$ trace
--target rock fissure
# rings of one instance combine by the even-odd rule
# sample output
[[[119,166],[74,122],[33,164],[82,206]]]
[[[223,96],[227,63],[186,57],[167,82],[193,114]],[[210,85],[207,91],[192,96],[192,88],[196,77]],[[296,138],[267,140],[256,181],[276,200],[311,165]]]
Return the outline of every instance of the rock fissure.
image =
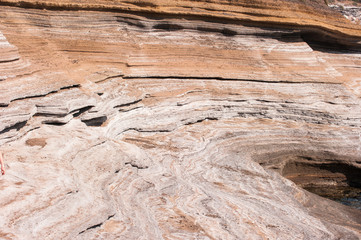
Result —
[[[129,165],[134,168],[136,168],[140,170],[146,169],[150,167],[146,166],[141,166],[136,164],[132,162],[126,162],[125,165]]]
[[[132,76],[126,75],[122,77],[125,79],[172,79],[193,80],[206,80],[225,81],[246,82],[265,83],[269,83],[290,84],[323,84],[330,85],[328,84],[337,85],[343,84],[342,83],[332,82],[322,82],[310,80],[300,81],[288,81],[282,80],[278,81],[272,80],[250,79],[233,78],[211,77],[207,77],[199,76],[201,77],[193,76],[141,76]]]
[[[109,76],[103,79],[95,81],[95,83],[102,83],[102,82],[117,78],[121,78],[125,75],[121,74],[119,75]]]
[[[12,99],[10,102],[14,102],[24,100],[36,98],[41,98],[54,94],[58,93],[64,90],[69,90],[74,88],[78,88],[81,86],[77,84],[75,85],[65,86],[60,88],[59,90],[54,90],[44,94],[32,95],[19,98]]]
[[[128,128],[121,132],[120,134],[130,131],[134,131],[142,133],[165,133],[172,132],[172,130],[168,129],[155,129],[155,130],[139,128]]]
[[[132,105],[134,105],[142,101],[144,99],[138,99],[132,102],[120,104],[113,107],[113,108],[117,108],[128,107]]]
[[[21,58],[17,58],[13,59],[5,60],[0,61],[0,64],[7,63],[11,63],[17,61],[21,60],[19,59]]]
[[[98,224],[93,225],[84,230],[80,232],[79,231],[79,235],[85,233],[87,231],[98,228],[102,227],[104,223],[115,216],[115,214],[109,216],[108,217],[105,221]]]

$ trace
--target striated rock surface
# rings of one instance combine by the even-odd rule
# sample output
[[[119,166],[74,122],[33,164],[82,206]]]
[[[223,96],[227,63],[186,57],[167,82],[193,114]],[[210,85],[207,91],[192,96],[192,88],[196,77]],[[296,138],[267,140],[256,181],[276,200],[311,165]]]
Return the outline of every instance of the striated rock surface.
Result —
[[[350,23],[340,14],[328,8],[324,1],[119,1],[32,1],[0,0],[0,145],[6,161],[7,174],[0,177],[0,238],[5,239],[361,239],[361,212],[305,191],[300,187],[319,182],[329,188],[346,185],[361,187],[361,55],[360,48],[361,26]]]

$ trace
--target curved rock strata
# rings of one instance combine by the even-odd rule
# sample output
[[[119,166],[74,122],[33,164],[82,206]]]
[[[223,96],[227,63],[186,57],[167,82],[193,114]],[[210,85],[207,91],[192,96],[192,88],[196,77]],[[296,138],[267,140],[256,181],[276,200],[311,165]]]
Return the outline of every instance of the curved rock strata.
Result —
[[[361,212],[305,191],[285,177],[303,185],[314,179],[296,175],[301,172],[333,178],[323,182],[332,187],[338,182],[346,183],[351,178],[356,187],[361,187],[359,176],[345,171],[338,175],[330,168],[320,172],[321,166],[343,166],[347,169],[361,169],[361,55],[357,43],[361,37],[360,27],[346,23],[344,18],[326,7],[323,1],[211,1],[61,1],[28,1],[0,0],[0,144],[6,160],[7,174],[0,178],[0,238],[10,239],[291,239],[361,239]]]

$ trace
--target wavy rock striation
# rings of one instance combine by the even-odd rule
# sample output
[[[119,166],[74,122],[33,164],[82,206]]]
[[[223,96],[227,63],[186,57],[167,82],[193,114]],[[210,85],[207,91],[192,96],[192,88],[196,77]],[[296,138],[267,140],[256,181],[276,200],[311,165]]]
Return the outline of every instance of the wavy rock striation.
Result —
[[[321,1],[80,1],[30,1],[0,0],[0,144],[6,160],[7,174],[0,178],[1,239],[291,239],[359,239],[361,235],[361,212],[305,191],[285,177],[301,185],[317,181],[329,187],[345,184],[360,187],[361,181],[357,173],[361,167],[361,79],[360,26],[348,23],[341,15],[331,10]]]

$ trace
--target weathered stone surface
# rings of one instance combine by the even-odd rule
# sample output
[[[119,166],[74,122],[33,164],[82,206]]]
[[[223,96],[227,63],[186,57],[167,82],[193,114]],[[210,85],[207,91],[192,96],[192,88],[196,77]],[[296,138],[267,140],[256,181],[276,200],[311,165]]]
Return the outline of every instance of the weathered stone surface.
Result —
[[[330,1],[329,4],[330,7],[340,12],[346,18],[352,22],[356,24],[361,24],[361,2],[353,1],[347,1],[349,0],[344,1],[340,1],[336,0],[338,1]]]
[[[270,1],[225,2],[219,1],[61,1],[30,1],[0,0],[0,144],[6,160],[7,174],[0,178],[0,238],[9,239],[336,239],[361,239],[361,212],[305,191],[287,178],[306,186],[311,173],[317,176],[331,176],[335,181],[322,181],[332,186],[333,182],[346,183],[348,178],[361,186],[359,177],[339,169],[342,165],[354,169],[361,169],[361,55],[358,44],[361,34],[360,28],[329,9],[322,1]],[[321,166],[336,166],[328,172]]]

